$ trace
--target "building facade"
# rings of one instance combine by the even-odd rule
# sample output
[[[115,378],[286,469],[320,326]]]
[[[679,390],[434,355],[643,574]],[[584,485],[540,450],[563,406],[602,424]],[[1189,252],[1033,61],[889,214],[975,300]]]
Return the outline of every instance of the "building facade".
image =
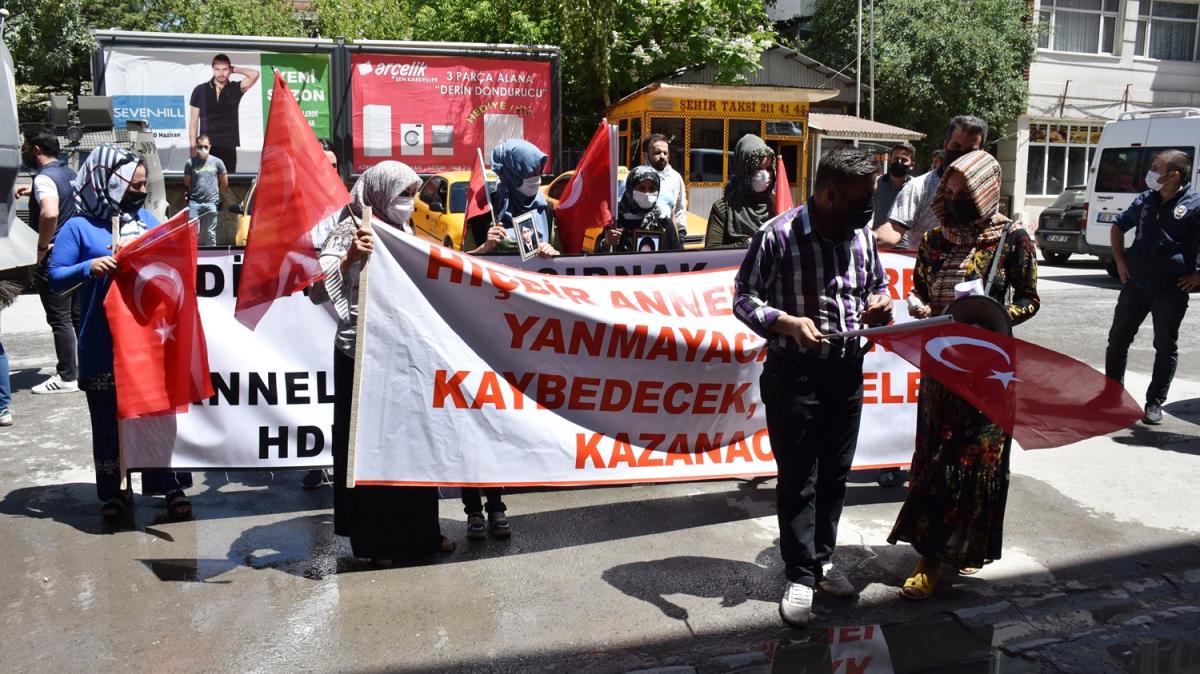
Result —
[[[996,150],[1004,170],[1003,194],[1011,198],[1013,214],[1030,224],[1067,186],[1084,185],[1103,126],[1122,112],[1171,107],[1200,107],[1200,0],[1038,0],[1035,7],[1039,23],[1044,27],[1029,75],[1029,101],[1027,111],[1005,133]]]

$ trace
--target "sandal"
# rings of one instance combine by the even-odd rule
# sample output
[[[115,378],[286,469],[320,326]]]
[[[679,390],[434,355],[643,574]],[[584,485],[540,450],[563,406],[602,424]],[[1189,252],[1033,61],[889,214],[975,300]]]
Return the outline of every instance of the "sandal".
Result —
[[[440,554],[448,554],[452,552],[456,549],[457,545],[456,543],[445,536],[441,536],[440,539],[437,551]]]
[[[928,562],[922,559],[902,587],[900,593],[903,598],[913,601],[922,601],[931,597],[940,579],[939,569],[941,565],[937,562]],[[934,570],[929,571],[930,567]]]
[[[121,497],[117,497],[104,502],[100,510],[102,518],[106,520],[114,520],[123,517],[128,511],[129,504],[125,498]]]
[[[177,490],[166,494],[166,506],[169,519],[173,521],[182,521],[192,519],[192,506],[182,490]]]

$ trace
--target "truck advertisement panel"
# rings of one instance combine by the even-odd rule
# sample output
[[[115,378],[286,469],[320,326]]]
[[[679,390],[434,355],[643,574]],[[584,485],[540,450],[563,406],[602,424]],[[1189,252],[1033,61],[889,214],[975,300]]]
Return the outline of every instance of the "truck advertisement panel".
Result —
[[[258,170],[275,68],[283,75],[318,137],[330,137],[331,129],[330,58],[328,54],[276,53],[259,51],[116,46],[105,48],[103,81],[105,94],[112,97],[115,126],[122,129],[127,120],[146,120],[155,137],[164,174],[180,174],[192,154],[197,135],[208,135],[212,147],[211,154],[221,159],[230,173],[255,174]]]
[[[524,138],[552,156],[552,105],[554,93],[550,61],[475,57],[358,53],[351,56],[351,97],[353,116],[353,171],[357,173],[384,160],[402,161],[421,173],[469,169],[477,149],[482,149],[486,161],[495,146],[510,138]]]

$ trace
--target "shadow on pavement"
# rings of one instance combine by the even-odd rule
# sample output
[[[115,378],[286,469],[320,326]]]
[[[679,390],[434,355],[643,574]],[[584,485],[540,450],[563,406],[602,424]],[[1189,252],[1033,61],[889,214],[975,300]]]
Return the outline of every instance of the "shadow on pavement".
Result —
[[[45,380],[49,375],[43,373],[40,368],[21,368],[23,369],[10,370],[10,383],[12,393],[28,390]]]
[[[1088,287],[1112,289],[1119,290],[1122,284],[1119,281],[1107,275],[1107,273],[1101,271],[1094,274],[1067,275],[1055,276],[1051,277],[1047,276],[1044,280]]]
[[[1195,425],[1200,425],[1200,398],[1193,398],[1170,403],[1164,406],[1164,411],[1177,418]]]
[[[1113,442],[1125,445],[1153,448],[1193,455],[1200,455],[1200,437],[1193,433],[1181,433],[1151,428],[1138,422],[1127,435],[1113,436]]]

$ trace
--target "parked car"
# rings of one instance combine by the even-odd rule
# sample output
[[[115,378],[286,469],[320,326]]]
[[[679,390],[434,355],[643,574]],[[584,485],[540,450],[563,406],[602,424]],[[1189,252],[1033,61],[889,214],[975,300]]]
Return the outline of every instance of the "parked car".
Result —
[[[684,245],[686,249],[702,249],[707,229],[707,219],[688,211],[686,225],[687,233],[684,239]],[[554,178],[549,184],[541,188],[551,206],[557,207],[568,182],[575,172],[573,170],[565,172]],[[583,246],[584,251],[594,251],[596,247],[596,242],[602,232],[602,228],[594,228],[586,231],[584,235]],[[622,186],[629,172],[626,167],[621,166],[618,169],[618,181]]]
[[[1195,160],[1200,154],[1200,108],[1167,108],[1121,113],[1116,120],[1105,124],[1088,176],[1088,207],[1086,213],[1085,239],[1091,253],[1101,257],[1109,274],[1116,278],[1117,272],[1112,257],[1110,235],[1111,225],[1121,213],[1128,208],[1136,196],[1147,189],[1143,179],[1156,154],[1169,148],[1183,151],[1193,163],[1194,175],[1185,177],[1185,181],[1195,184],[1200,172]],[[1125,246],[1132,244],[1134,233],[1132,229],[1125,234]]]
[[[467,194],[471,171],[451,171],[432,175],[424,183],[415,200],[415,207],[411,222],[417,236],[440,244],[449,248],[462,249]],[[497,177],[490,169],[485,175],[489,192],[495,188]]]
[[[1084,234],[1084,224],[1086,220],[1087,206],[1086,186],[1081,185],[1069,187],[1049,206],[1042,211],[1035,236],[1037,245],[1046,261],[1053,264],[1064,264],[1073,253],[1085,254],[1089,253]]]

